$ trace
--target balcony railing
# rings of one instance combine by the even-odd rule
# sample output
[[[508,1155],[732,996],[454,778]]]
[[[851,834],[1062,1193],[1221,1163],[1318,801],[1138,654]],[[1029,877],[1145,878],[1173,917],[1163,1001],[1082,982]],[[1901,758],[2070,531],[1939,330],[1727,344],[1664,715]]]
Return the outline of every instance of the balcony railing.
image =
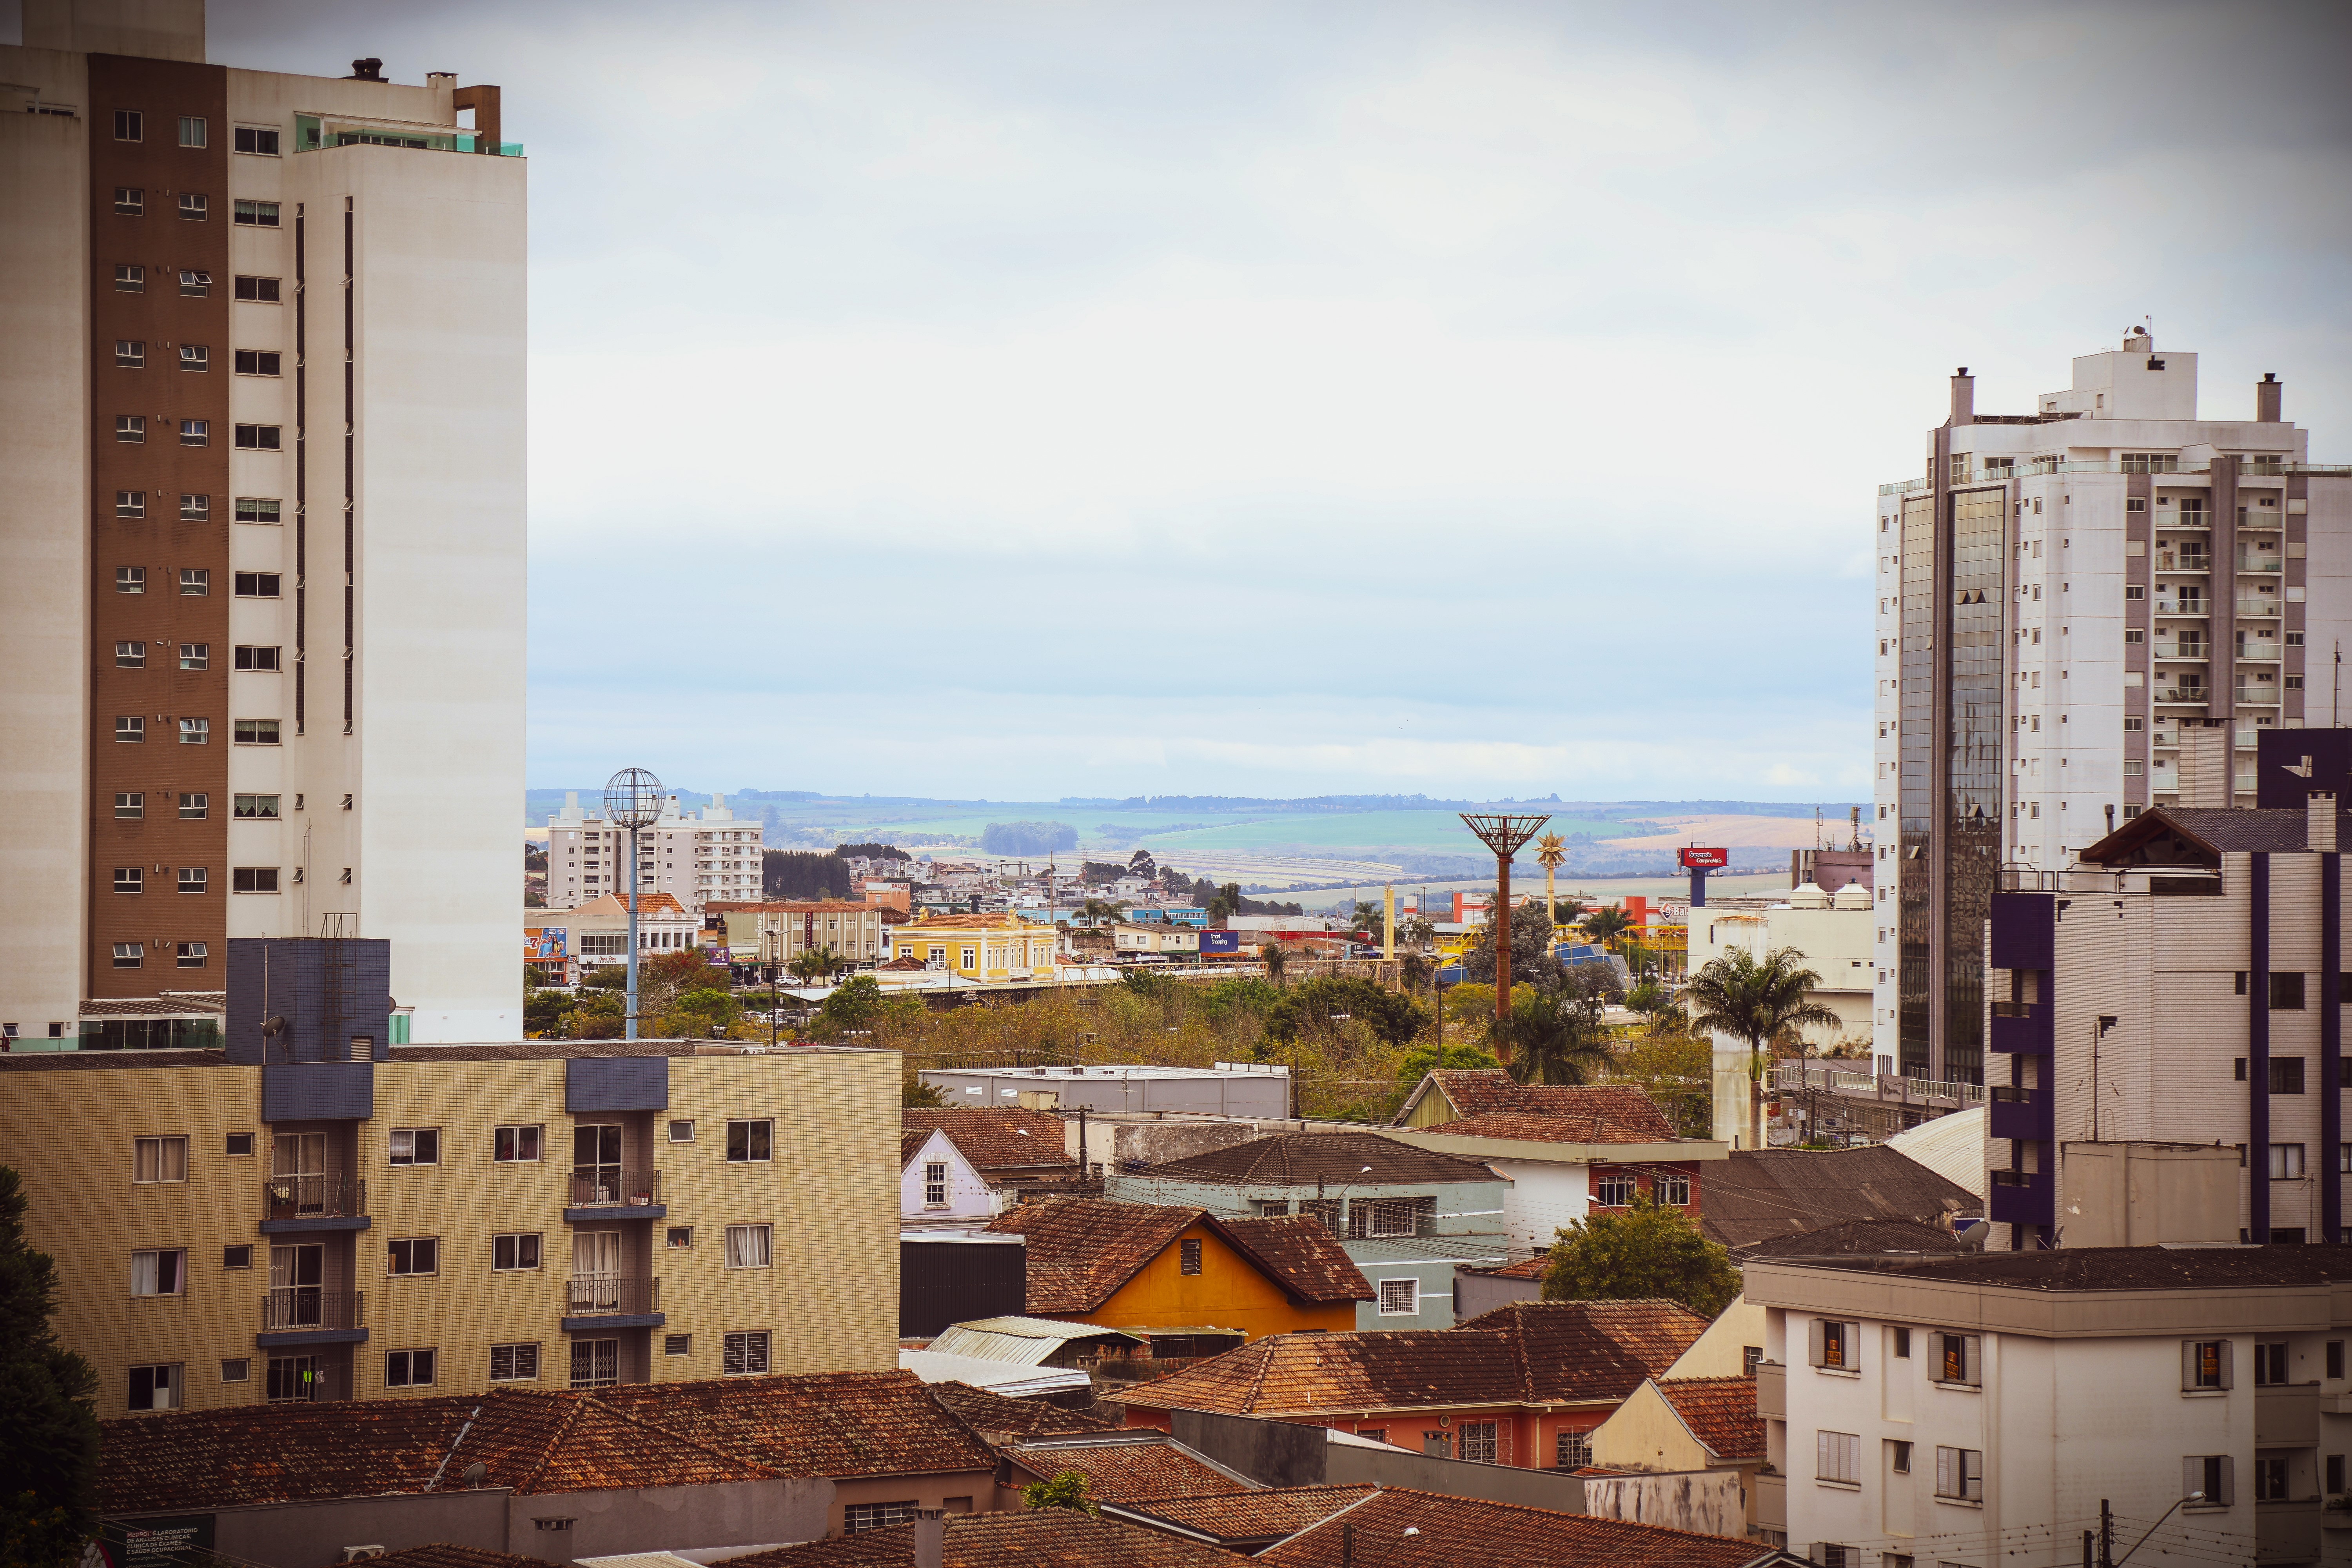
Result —
[[[2284,572],[2284,560],[2279,557],[2242,552],[2236,558],[2236,568],[2240,573],[2259,574],[2274,574]]]
[[[634,1278],[613,1273],[575,1273],[569,1278],[566,1316],[647,1314],[660,1310],[660,1279]]]
[[[277,1332],[318,1330],[351,1330],[363,1327],[363,1292],[336,1292],[310,1287],[296,1286],[272,1288],[262,1300],[262,1332]]]
[[[2236,610],[2238,615],[2274,617],[2281,614],[2281,605],[2278,599],[2273,596],[2240,597],[2236,602]]]
[[[576,1165],[572,1173],[568,1206],[644,1206],[660,1203],[660,1172],[637,1170],[613,1165]]]
[[[295,1174],[271,1176],[265,1181],[265,1218],[271,1220],[352,1217],[366,1214],[364,1181],[333,1174]]]
[[[2208,692],[2204,687],[2197,684],[2167,688],[2161,687],[2154,689],[2153,700],[2159,702],[2189,703],[2201,703],[2207,700]]]

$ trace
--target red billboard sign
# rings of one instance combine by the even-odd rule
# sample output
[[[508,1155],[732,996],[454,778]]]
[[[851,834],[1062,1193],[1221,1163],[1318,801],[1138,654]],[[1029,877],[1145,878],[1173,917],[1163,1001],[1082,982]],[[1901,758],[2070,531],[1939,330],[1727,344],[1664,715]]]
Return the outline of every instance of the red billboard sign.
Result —
[[[1721,868],[1727,866],[1727,849],[1723,847],[1685,847],[1678,851],[1679,865],[1685,869],[1702,869]]]

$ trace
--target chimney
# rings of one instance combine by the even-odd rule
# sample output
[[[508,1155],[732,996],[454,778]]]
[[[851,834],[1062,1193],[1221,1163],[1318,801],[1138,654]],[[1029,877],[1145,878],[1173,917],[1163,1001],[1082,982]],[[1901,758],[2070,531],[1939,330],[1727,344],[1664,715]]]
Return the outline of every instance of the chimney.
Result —
[[[1959,366],[1951,380],[1951,409],[1948,424],[1954,427],[1971,425],[1973,421],[1973,379],[1966,366]]]
[[[2273,424],[2282,422],[2281,401],[2283,384],[2278,381],[2274,373],[2266,373],[2262,381],[2256,384],[2255,420],[2259,423]]]
[[[2311,791],[2307,796],[2306,849],[2315,853],[2335,853],[2338,848],[2336,796],[2334,791]]]
[[[913,1568],[943,1568],[946,1513],[944,1509],[917,1508],[913,1525]]]

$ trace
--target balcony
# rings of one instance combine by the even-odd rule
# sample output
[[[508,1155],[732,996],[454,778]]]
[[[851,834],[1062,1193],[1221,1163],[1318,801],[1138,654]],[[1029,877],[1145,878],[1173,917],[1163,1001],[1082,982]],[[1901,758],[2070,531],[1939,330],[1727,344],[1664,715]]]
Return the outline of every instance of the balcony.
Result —
[[[2156,558],[2155,570],[2161,573],[2202,574],[2210,572],[2210,559],[2202,551],[2194,552],[2158,552]]]
[[[2207,700],[2207,689],[2200,685],[2187,684],[2168,687],[2153,688],[2153,700],[2159,702],[2201,704]]]
[[[2257,1552],[2253,1560],[2257,1563],[2306,1563],[2319,1561],[2322,1548],[2322,1504],[2318,1497],[2257,1501],[2255,1525]]]
[[[587,1220],[656,1219],[666,1217],[667,1209],[661,1200],[660,1173],[610,1165],[578,1165],[572,1172],[564,1213],[567,1222],[575,1223]]]
[[[366,1215],[365,1182],[352,1178],[324,1173],[272,1176],[265,1181],[265,1212],[259,1227],[263,1234],[353,1231],[370,1228],[371,1221]]]
[[[2236,559],[2236,570],[2242,574],[2278,574],[2284,571],[2284,560],[2277,556],[2241,551]]]
[[[321,1344],[365,1342],[369,1335],[363,1321],[363,1293],[330,1291],[308,1286],[275,1287],[263,1297],[261,1327],[256,1343],[262,1348]]]
[[[660,1307],[660,1279],[626,1277],[616,1273],[575,1273],[569,1278],[562,1327],[566,1332],[586,1328],[654,1327],[662,1325],[666,1320]]]
[[[2053,1106],[2046,1090],[2003,1085],[1990,1088],[1988,1131],[1990,1137],[2040,1141],[2051,1138],[2050,1115]]]
[[[2234,689],[2234,703],[2252,705],[2277,705],[2280,700],[2281,688],[2274,682],[2254,683],[2239,683]],[[2251,784],[2240,787],[2253,787]]]
[[[1758,1474],[1753,1479],[1756,1494],[1756,1521],[1758,1529],[1783,1532],[1788,1529],[1787,1488],[1786,1477],[1776,1474]]]
[[[2241,597],[2236,602],[2236,611],[2239,616],[2250,616],[2261,617],[2277,617],[2281,613],[2281,604],[2274,596]]]

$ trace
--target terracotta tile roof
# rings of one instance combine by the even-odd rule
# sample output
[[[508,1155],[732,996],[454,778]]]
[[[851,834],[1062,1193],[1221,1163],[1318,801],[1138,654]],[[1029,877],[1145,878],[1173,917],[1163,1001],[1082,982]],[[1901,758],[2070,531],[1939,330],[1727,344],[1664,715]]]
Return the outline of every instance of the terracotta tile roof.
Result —
[[[456,1439],[474,1402],[443,1397],[320,1405],[260,1405],[104,1421],[99,1471],[99,1505],[108,1512],[211,1508],[425,1489]]]
[[[1761,1458],[1765,1454],[1765,1430],[1757,1407],[1757,1379],[1749,1376],[1660,1380],[1655,1385],[1685,1426],[1718,1459]]]
[[[931,1385],[931,1399],[976,1435],[1003,1439],[1022,1440],[1118,1430],[1114,1425],[1085,1415],[1058,1408],[1041,1400],[1007,1397],[958,1383]]]
[[[1216,1227],[1295,1297],[1318,1303],[1374,1300],[1374,1290],[1339,1242],[1319,1221],[1304,1216],[1219,1217]]]
[[[933,1129],[922,1128],[903,1128],[901,1134],[901,1147],[900,1163],[902,1170],[930,1140]]]
[[[906,955],[891,959],[876,966],[877,970],[900,972],[922,972],[928,967],[925,962],[910,955]]]
[[[1482,1568],[1730,1568],[1773,1560],[1776,1554],[1758,1542],[1391,1488],[1279,1543],[1255,1559],[1274,1568],[1337,1568],[1343,1561],[1344,1525],[1353,1525],[1355,1562],[1387,1568],[1455,1568],[1473,1562]]]
[[[968,1426],[929,1394],[913,1373],[893,1371],[626,1385],[598,1391],[597,1399],[717,1450],[754,1456],[782,1475],[801,1477],[929,1474],[993,1468],[993,1455]]]
[[[1251,1491],[1251,1483],[1232,1478],[1171,1441],[1155,1436],[1154,1440],[1122,1439],[1087,1443],[1060,1442],[1001,1449],[1001,1456],[1014,1468],[1016,1483],[1050,1479],[1065,1472],[1076,1472],[1087,1478],[1088,1500],[1097,1502],[1143,1502],[1165,1498]]]
[[[1807,1231],[1770,1236],[1738,1249],[1739,1258],[1790,1258],[1906,1253],[1955,1254],[1968,1250],[1948,1224],[1921,1224],[1906,1220],[1849,1220]]]
[[[1223,1492],[1114,1505],[1120,1516],[1131,1515],[1211,1538],[1214,1543],[1232,1549],[1244,1549],[1295,1534],[1370,1496],[1377,1489],[1370,1484],[1262,1489],[1235,1494]]]
[[[1702,1231],[1710,1239],[1729,1247],[1743,1247],[1774,1236],[1790,1236],[1849,1220],[1864,1219],[1942,1223],[1949,1213],[1976,1211],[1981,1205],[1976,1195],[1895,1149],[1873,1145],[1836,1151],[1765,1150],[1734,1151],[1727,1161],[1708,1166],[1699,1219]]]
[[[1599,1144],[1658,1142],[1670,1141],[1675,1134],[1660,1134],[1646,1121],[1632,1125],[1602,1113],[1507,1110],[1483,1112],[1440,1124],[1427,1131],[1451,1135],[1491,1138],[1513,1141]]]
[[[876,906],[858,900],[824,900],[801,901],[786,900],[757,901],[722,904],[706,903],[706,910],[722,909],[730,912],[797,913],[851,913],[863,914],[874,912]]]
[[[1677,1136],[1671,1120],[1642,1089],[1632,1086],[1524,1086],[1515,1083],[1501,1069],[1437,1069],[1428,1076],[1433,1081],[1408,1100],[1408,1106],[1431,1090],[1441,1092],[1463,1119],[1498,1111],[1601,1118],[1613,1125],[1664,1142]]]
[[[1010,912],[996,911],[976,914],[969,912],[933,914],[899,927],[902,934],[935,930],[952,931],[1002,931],[1032,930],[1049,932],[1053,928],[1044,922],[1025,921]]]
[[[1668,1368],[1706,1326],[1706,1321],[1671,1301],[1524,1302],[1496,1309],[1452,1330],[1347,1333],[1296,1333],[1268,1337],[1129,1390],[1120,1397],[1129,1407],[1194,1408],[1238,1415],[1617,1401]]]
[[[1485,1271],[1501,1278],[1541,1279],[1549,1271],[1553,1260],[1550,1251],[1547,1250],[1501,1268]]]
[[[1302,1185],[1321,1180],[1341,1182],[1352,1186],[1494,1182],[1498,1177],[1483,1163],[1430,1151],[1375,1133],[1280,1133],[1150,1166],[1139,1174],[1200,1181],[1272,1185]]]
[[[1027,1239],[1027,1311],[1043,1314],[1082,1313],[1095,1310],[1203,1215],[1201,1209],[1118,1203],[1090,1199],[1053,1199],[1022,1205],[992,1219],[988,1230],[1023,1234]]]
[[[435,1543],[392,1552],[370,1561],[392,1565],[395,1568],[562,1568],[546,1560],[460,1545]]]
[[[947,1517],[941,1568],[1235,1568],[1235,1557],[1222,1550],[1118,1521],[1065,1509]],[[724,1560],[729,1568],[845,1568],[912,1563],[912,1526],[900,1526]]]
[[[1060,1165],[1075,1166],[1075,1159],[1066,1152],[1063,1124],[1052,1114],[1018,1108],[950,1107],[935,1109],[912,1108],[902,1110],[902,1131],[941,1129],[977,1172]]]

